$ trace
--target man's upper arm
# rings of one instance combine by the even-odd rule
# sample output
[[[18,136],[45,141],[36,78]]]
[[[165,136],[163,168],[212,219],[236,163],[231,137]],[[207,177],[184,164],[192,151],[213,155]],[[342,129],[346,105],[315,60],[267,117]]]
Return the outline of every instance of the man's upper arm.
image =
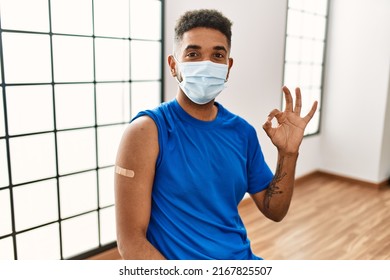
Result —
[[[131,237],[145,235],[149,223],[151,204],[151,195],[154,178],[156,162],[159,153],[158,136],[157,126],[151,118],[144,116],[135,120],[128,126],[123,135],[117,154],[116,165],[123,169],[131,170],[132,176],[125,176],[115,172],[115,192],[116,214],[118,242],[124,241]]]

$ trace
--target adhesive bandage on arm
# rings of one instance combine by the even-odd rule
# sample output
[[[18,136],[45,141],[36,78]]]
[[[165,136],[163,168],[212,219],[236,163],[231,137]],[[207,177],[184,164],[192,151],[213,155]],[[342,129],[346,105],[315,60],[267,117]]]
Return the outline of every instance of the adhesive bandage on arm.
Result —
[[[115,166],[115,173],[116,173],[123,176],[127,177],[132,178],[135,176],[135,172],[132,170],[126,169],[119,166]]]

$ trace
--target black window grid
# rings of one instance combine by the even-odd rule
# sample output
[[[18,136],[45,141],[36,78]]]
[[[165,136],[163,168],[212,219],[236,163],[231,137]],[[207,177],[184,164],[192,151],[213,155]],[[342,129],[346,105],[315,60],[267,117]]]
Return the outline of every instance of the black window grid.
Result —
[[[0,235],[0,240],[11,237],[13,245],[14,260],[18,259],[16,235],[20,234],[50,225],[58,223],[59,229],[60,254],[61,259],[65,259],[63,256],[63,243],[61,227],[61,222],[93,212],[98,212],[98,231],[99,245],[98,247],[71,257],[68,259],[84,259],[117,246],[115,241],[108,244],[102,245],[100,233],[100,211],[114,206],[114,204],[99,207],[99,170],[112,167],[115,165],[99,165],[98,136],[98,128],[119,125],[126,125],[128,121],[103,124],[98,124],[97,119],[96,85],[100,84],[121,83],[126,83],[130,84],[136,82],[142,83],[147,82],[158,82],[160,85],[159,89],[160,93],[160,101],[163,101],[164,75],[163,67],[164,47],[163,41],[164,35],[164,0],[155,0],[161,2],[161,19],[160,32],[161,36],[159,40],[147,39],[141,39],[126,37],[119,37],[101,36],[95,35],[94,22],[94,0],[92,0],[92,35],[87,35],[60,33],[52,32],[52,24],[51,1],[48,0],[49,26],[49,32],[30,31],[9,29],[2,29],[0,16],[0,46],[1,92],[3,99],[3,104],[4,120],[5,136],[0,136],[0,140],[5,140],[9,185],[4,187],[0,187],[0,191],[9,189],[11,214],[12,232],[4,235]],[[161,55],[160,60],[160,79],[145,79],[141,80],[131,79],[131,63],[129,63],[129,79],[125,80],[116,80],[96,81],[96,63],[95,40],[100,38],[107,39],[133,41],[131,40],[142,41],[159,42]],[[49,35],[50,41],[51,82],[31,83],[6,83],[6,73],[4,65],[3,44],[3,33],[11,33],[34,34]],[[8,125],[6,92],[8,87],[13,86],[39,86],[42,85],[47,85],[51,86],[53,105],[53,130],[40,131],[20,134],[10,135]],[[42,134],[53,133],[55,146],[56,175],[16,184],[12,183],[12,172],[10,146],[10,139],[15,138]],[[13,190],[21,186],[46,181],[52,179],[56,180],[57,195],[58,219],[29,228],[17,231],[15,219],[15,210]],[[57,35],[66,36],[93,38],[93,81],[69,82],[55,82],[54,77],[53,36]],[[93,84],[94,92],[94,125],[62,129],[57,129],[56,124],[55,85],[76,85],[78,84]],[[95,135],[95,143],[96,167],[59,175],[59,169],[57,133],[65,131],[75,131],[89,128],[94,129]],[[60,192],[59,179],[63,177],[89,172],[96,171],[96,178],[97,208],[92,210],[61,218],[60,199]],[[129,121],[132,113],[129,105]],[[131,98],[131,88],[129,88],[129,93]],[[129,46],[130,54],[132,48]]]

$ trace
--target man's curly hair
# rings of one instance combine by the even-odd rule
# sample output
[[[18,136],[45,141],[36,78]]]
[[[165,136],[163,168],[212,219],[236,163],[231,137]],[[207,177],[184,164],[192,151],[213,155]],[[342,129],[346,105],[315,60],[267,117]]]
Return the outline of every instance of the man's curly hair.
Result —
[[[229,48],[231,47],[231,40],[232,34],[231,30],[232,22],[220,12],[216,10],[210,9],[202,9],[198,10],[187,11],[177,20],[175,28],[175,42],[177,43],[181,41],[184,33],[194,28],[201,27],[216,29],[222,33],[226,36]]]

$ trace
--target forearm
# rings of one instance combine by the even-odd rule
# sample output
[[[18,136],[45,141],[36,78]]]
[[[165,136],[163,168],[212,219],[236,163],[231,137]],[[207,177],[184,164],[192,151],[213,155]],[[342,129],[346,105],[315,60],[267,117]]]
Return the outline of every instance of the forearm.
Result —
[[[271,219],[275,221],[280,221],[284,218],[288,211],[292,197],[293,193],[295,178],[295,172],[298,153],[294,154],[284,154],[279,151],[277,166],[274,177],[269,186],[265,192],[263,203],[263,211],[266,216]]]

